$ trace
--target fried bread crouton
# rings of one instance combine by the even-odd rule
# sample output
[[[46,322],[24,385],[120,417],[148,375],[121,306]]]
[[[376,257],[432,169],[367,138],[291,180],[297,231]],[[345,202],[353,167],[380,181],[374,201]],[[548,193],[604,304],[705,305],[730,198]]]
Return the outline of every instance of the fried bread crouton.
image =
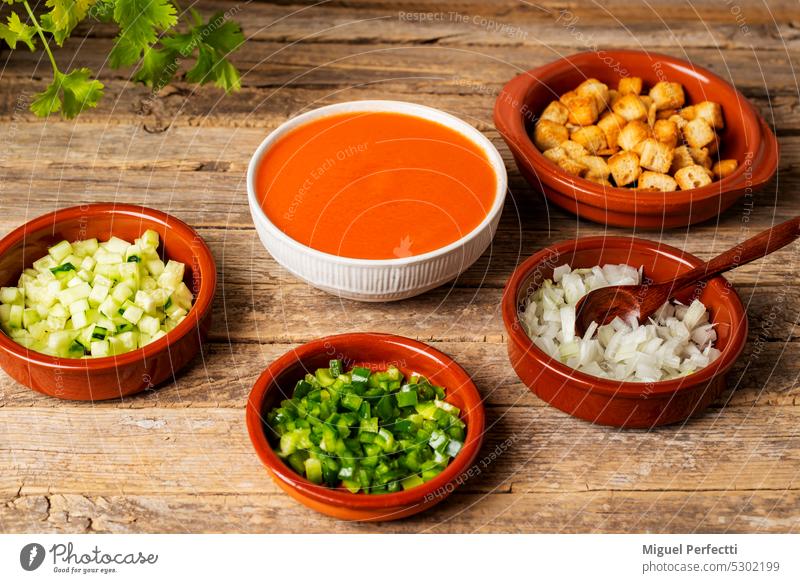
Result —
[[[615,182],[619,186],[624,186],[635,182],[638,178],[641,172],[638,155],[634,152],[630,151],[625,151],[616,154],[609,159],[608,164],[611,174]]]
[[[682,131],[684,139],[689,146],[693,148],[701,148],[711,143],[715,139],[716,135],[712,127],[704,120],[699,118],[695,118],[687,123],[684,127]]]
[[[609,93],[609,89],[607,85],[594,78],[590,78],[581,83],[575,90],[579,95],[593,97],[597,104],[598,112],[603,110],[608,106]]]
[[[639,157],[639,162],[642,167],[648,170],[663,174],[668,172],[671,166],[673,158],[673,148],[652,138],[649,138],[637,144],[635,150]]]
[[[727,159],[718,161],[713,167],[711,172],[719,179],[725,178],[734,172],[738,167],[738,161],[734,159]]]
[[[585,126],[572,133],[570,137],[571,140],[580,144],[590,152],[594,154],[607,147],[607,143],[605,133],[596,125]]]
[[[567,107],[559,101],[552,101],[544,110],[540,116],[540,120],[548,120],[564,126],[567,122],[569,113]]]
[[[702,166],[696,165],[692,165],[680,169],[675,174],[674,178],[681,190],[688,190],[705,186],[711,183],[712,179],[708,170]]]
[[[571,91],[572,95],[566,96],[562,96],[561,101],[568,109],[568,121],[573,124],[581,126],[592,125],[597,121],[599,113],[596,100],[591,96],[580,95]]]
[[[660,81],[651,88],[649,95],[653,100],[658,110],[671,109],[681,108],[685,102],[685,96],[683,88],[680,83],[664,81]]]
[[[677,147],[678,141],[680,136],[677,125],[674,122],[667,119],[658,119],[653,126],[653,135],[656,140],[673,148]]]
[[[630,94],[626,94],[616,101],[613,107],[613,111],[628,121],[641,121],[647,119],[648,109],[637,95]]]
[[[569,133],[566,127],[549,120],[542,119],[537,122],[534,131],[534,143],[539,150],[543,151],[557,146],[569,138]]]
[[[675,191],[678,187],[676,180],[667,174],[649,171],[643,171],[639,178],[637,188],[645,190],[653,190],[665,192]]]
[[[617,139],[617,145],[624,150],[633,150],[638,143],[652,136],[651,129],[645,122],[636,120],[626,124],[620,132]]]
[[[604,133],[606,137],[606,141],[608,148],[615,151],[618,147],[618,137],[621,130],[626,124],[626,120],[616,113],[609,111],[604,114],[599,120],[597,125]]]
[[[630,94],[637,95],[641,94],[643,86],[643,80],[639,77],[627,77],[620,79],[618,85],[618,91],[620,95]]]

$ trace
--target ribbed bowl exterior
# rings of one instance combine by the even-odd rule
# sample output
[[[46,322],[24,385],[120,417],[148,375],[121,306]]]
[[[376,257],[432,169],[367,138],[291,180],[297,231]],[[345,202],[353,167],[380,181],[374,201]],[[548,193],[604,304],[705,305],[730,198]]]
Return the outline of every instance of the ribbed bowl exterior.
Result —
[[[400,300],[417,295],[441,285],[455,278],[474,263],[490,245],[498,225],[507,188],[507,173],[501,156],[486,137],[467,123],[447,113],[428,107],[406,102],[371,100],[343,103],[319,108],[291,119],[276,129],[263,141],[250,162],[247,179],[250,212],[262,244],[277,262],[298,278],[322,290],[343,298],[372,302]],[[474,230],[458,241],[436,251],[413,257],[382,260],[353,259],[322,253],[291,239],[269,220],[260,205],[255,190],[255,177],[260,159],[276,140],[299,125],[327,115],[353,111],[389,111],[413,115],[445,125],[469,138],[485,152],[497,176],[495,201],[483,222]]]
[[[395,265],[370,264],[366,262],[354,263],[332,261],[305,247],[290,244],[275,234],[263,220],[260,215],[251,208],[251,213],[261,242],[273,258],[296,277],[319,289],[343,298],[372,302],[402,300],[422,293],[448,282],[470,267],[483,253],[492,242],[500,217],[500,213],[475,237],[452,250],[416,261]]]

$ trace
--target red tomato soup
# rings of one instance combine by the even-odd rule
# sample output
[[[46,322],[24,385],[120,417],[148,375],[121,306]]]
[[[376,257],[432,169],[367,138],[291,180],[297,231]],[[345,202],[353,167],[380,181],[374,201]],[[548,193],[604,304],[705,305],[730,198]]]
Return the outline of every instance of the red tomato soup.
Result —
[[[380,112],[354,112],[321,118],[300,126],[279,139],[262,159],[257,174],[257,190],[261,206],[270,220],[287,235],[306,246],[343,257],[369,259],[388,259],[418,255],[443,247],[461,238],[477,227],[487,215],[495,199],[496,175],[483,150],[461,134],[435,122],[403,114]]]

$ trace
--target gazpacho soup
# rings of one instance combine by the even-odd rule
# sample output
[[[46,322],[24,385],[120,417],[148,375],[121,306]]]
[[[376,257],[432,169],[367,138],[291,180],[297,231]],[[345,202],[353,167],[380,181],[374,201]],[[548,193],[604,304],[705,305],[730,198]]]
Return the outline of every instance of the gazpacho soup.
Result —
[[[437,122],[401,113],[364,111],[332,115],[311,121],[294,129],[275,142],[260,161],[256,183],[258,200],[268,218],[289,237],[313,249],[343,257],[365,259],[393,259],[423,254],[446,246],[470,233],[486,218],[495,200],[497,184],[495,172],[484,150],[466,136]]]

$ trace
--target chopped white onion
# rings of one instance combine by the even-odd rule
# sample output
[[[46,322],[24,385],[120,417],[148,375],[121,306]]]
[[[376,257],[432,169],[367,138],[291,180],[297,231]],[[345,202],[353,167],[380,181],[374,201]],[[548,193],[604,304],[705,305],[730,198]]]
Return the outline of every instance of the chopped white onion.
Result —
[[[678,303],[665,303],[650,318],[648,323],[642,324],[632,317],[627,321],[617,318],[602,327],[593,321],[582,338],[575,335],[575,307],[580,298],[591,290],[612,285],[638,285],[642,278],[642,270],[628,265],[606,265],[572,270],[568,264],[555,268],[553,280],[547,280],[528,298],[520,315],[521,322],[536,346],[546,353],[571,367],[595,376],[628,382],[655,382],[691,374],[713,362],[721,354],[713,345],[718,337],[705,306],[697,298],[688,306]]]

